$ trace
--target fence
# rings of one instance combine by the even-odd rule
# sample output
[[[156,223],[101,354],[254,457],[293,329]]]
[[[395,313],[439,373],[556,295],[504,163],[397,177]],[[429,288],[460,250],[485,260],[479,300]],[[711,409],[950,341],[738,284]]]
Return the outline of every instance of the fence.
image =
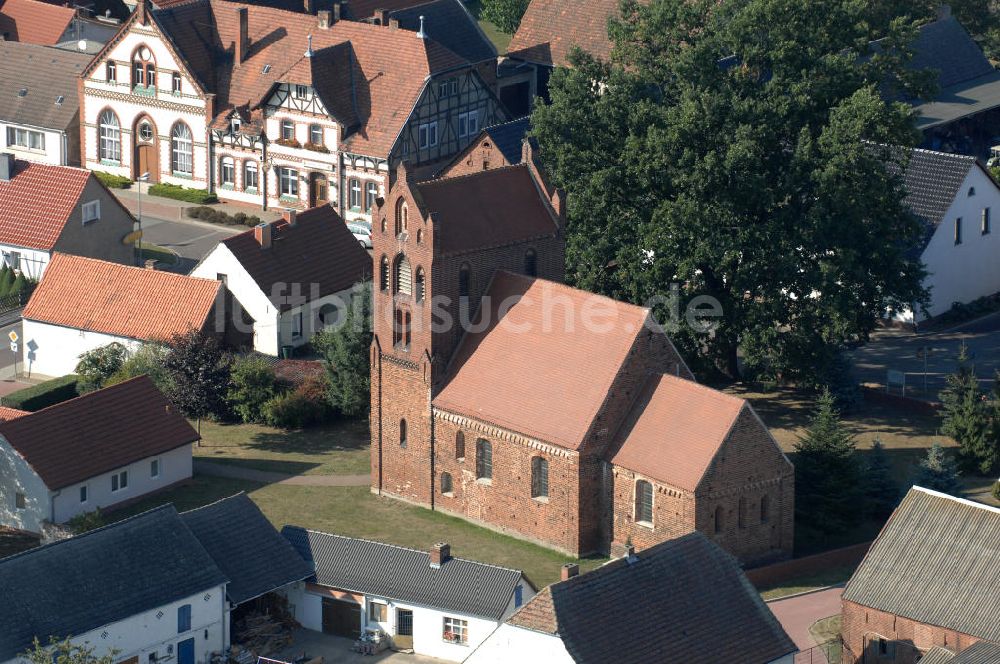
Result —
[[[6,313],[13,310],[20,308],[26,305],[36,285],[28,283],[23,290],[0,297],[0,314]]]
[[[794,657],[794,664],[849,664],[856,660],[851,657],[845,657],[846,648],[840,638],[835,638],[806,650],[798,652]]]

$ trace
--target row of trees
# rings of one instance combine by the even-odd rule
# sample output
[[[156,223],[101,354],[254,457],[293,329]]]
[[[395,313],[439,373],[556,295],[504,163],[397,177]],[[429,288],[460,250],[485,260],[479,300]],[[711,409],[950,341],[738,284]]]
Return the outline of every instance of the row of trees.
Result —
[[[890,460],[880,440],[876,436],[863,461],[859,457],[856,439],[842,424],[833,397],[825,391],[818,400],[816,410],[808,428],[796,444],[796,509],[798,526],[822,538],[858,525],[865,518],[883,520],[889,516],[902,496],[902,488],[894,479]],[[962,491],[958,470],[955,463],[940,444],[935,443],[914,471],[914,484],[959,496]]]
[[[943,416],[942,433],[952,437],[960,446],[959,461],[968,472],[983,474],[1000,473],[1000,372],[995,377],[991,400],[982,388],[973,363],[969,357],[967,349],[963,343],[959,353],[957,370],[946,378],[946,387],[940,395]]]

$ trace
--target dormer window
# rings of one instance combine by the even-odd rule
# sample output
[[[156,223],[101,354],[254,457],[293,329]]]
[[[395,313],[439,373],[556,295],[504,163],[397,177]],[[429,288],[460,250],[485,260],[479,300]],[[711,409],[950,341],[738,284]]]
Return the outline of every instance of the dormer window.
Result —
[[[308,95],[308,90],[307,86],[298,84],[294,86],[294,94],[295,98],[300,99],[306,99]]]
[[[239,132],[241,128],[241,119],[237,116],[231,117],[230,124],[231,132],[235,134]]]

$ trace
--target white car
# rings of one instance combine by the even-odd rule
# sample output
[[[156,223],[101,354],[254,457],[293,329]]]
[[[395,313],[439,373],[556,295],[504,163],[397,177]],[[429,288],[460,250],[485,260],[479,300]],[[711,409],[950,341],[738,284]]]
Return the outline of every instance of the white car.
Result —
[[[348,228],[359,242],[364,249],[372,249],[371,231],[370,227],[366,224],[359,222],[348,222],[347,225]]]

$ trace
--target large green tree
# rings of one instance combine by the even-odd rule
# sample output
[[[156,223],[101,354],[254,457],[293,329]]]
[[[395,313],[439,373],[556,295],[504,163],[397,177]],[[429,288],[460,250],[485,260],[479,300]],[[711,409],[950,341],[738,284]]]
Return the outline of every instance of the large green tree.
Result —
[[[314,336],[312,344],[323,356],[328,378],[328,402],[338,411],[349,418],[366,414],[370,406],[370,377],[369,350],[372,340],[372,318],[371,283],[365,283],[353,297],[345,317],[339,324]]]
[[[557,69],[550,82],[551,102],[538,104],[531,118],[543,159],[555,183],[569,192],[568,278],[579,287],[642,303],[667,296],[671,283],[679,283],[684,300],[699,294],[715,297],[723,309],[713,335],[697,338],[686,328],[672,330],[679,342],[732,377],[740,374],[740,353],[745,366],[779,375],[814,377],[824,371],[843,342],[867,337],[886,307],[901,307],[925,300],[922,266],[906,251],[922,230],[904,205],[899,181],[884,164],[903,160],[907,151],[884,149],[875,145],[912,145],[917,138],[908,105],[884,102],[884,92],[927,93],[929,77],[905,70],[915,29],[911,21],[892,20],[877,54],[868,49],[873,30],[864,14],[866,3],[844,0],[821,2],[797,0],[622,0],[622,19],[610,25],[614,48],[609,62],[598,61],[577,50],[573,69]]]
[[[960,347],[957,370],[946,377],[946,386],[940,395],[942,406],[942,433],[954,439],[960,446],[959,459],[966,470],[985,473],[991,472],[997,461],[997,446],[991,435],[991,413],[974,367],[969,357],[965,344]]]
[[[795,466],[796,510],[798,527],[810,530],[823,537],[839,532],[853,525],[864,512],[862,506],[864,494],[854,438],[841,423],[830,392],[825,392],[818,398],[816,411],[810,424],[795,446]]]
[[[183,334],[177,334],[169,341],[169,350],[164,359],[164,369],[168,377],[169,391],[167,395],[184,416],[200,421],[206,417],[223,415],[227,413],[226,395],[229,387],[230,377],[229,367],[224,358],[221,346],[217,338],[196,330]]]

